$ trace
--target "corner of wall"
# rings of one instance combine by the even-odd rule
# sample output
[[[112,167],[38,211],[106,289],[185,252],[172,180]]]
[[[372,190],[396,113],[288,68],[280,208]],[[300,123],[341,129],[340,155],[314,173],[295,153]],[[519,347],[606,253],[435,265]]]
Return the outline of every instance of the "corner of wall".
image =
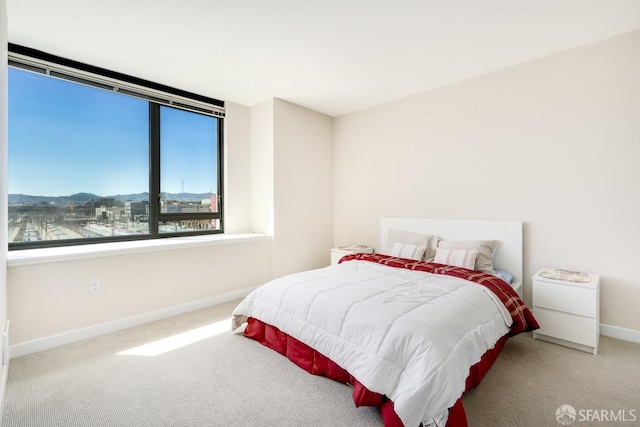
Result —
[[[224,212],[225,220],[224,227],[225,233],[233,234],[253,231],[251,223],[251,162],[246,160],[251,157],[251,109],[247,106],[231,102],[225,102],[224,141],[223,155],[224,163]]]
[[[250,122],[250,153],[251,175],[251,221],[252,231],[273,235],[274,229],[274,220],[273,216],[274,204],[274,126],[273,121],[274,107],[274,100],[272,98],[251,107]]]
[[[298,271],[326,266],[330,264],[330,249],[333,244],[333,118],[317,111],[280,99],[275,99],[273,110],[273,128],[274,208],[274,275],[279,276]]]

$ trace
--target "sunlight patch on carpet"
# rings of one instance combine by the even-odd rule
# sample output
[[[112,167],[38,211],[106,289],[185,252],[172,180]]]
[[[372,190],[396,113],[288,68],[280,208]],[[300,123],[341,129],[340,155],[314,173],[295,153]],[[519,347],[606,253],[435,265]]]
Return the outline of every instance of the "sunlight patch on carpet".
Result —
[[[117,353],[120,355],[147,356],[155,356],[169,352],[223,333],[231,330],[231,317],[208,325],[155,341],[139,346]]]

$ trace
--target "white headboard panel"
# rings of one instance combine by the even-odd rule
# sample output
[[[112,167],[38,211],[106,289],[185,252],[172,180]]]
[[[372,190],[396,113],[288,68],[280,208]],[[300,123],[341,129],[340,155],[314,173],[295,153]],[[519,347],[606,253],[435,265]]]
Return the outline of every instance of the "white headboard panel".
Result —
[[[501,240],[494,256],[494,267],[507,271],[514,275],[514,282],[523,282],[523,242],[522,221],[470,220],[426,219],[418,218],[394,218],[382,217],[381,221],[380,240],[380,252],[385,248],[389,229],[409,231],[436,235],[442,240]]]

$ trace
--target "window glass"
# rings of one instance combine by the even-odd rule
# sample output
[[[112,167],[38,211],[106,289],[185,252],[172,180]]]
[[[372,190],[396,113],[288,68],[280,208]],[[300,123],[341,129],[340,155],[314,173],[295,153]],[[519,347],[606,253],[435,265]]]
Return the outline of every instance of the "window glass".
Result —
[[[223,233],[221,155],[224,102],[40,52],[31,57],[32,50],[10,45],[8,109],[8,221],[9,249],[17,249],[189,235]]]
[[[76,239],[127,235],[148,234],[149,188],[149,109],[147,101],[10,67],[9,72],[9,118],[8,181],[9,203],[9,242]]]
[[[219,220],[215,219],[192,219],[190,220],[168,221],[161,221],[159,225],[159,232],[163,234],[168,233],[181,233],[197,231],[212,230],[219,230]]]
[[[160,113],[160,213],[177,213],[218,212],[217,194],[218,190],[218,155],[217,151],[218,119],[213,117],[168,107],[162,105]]]

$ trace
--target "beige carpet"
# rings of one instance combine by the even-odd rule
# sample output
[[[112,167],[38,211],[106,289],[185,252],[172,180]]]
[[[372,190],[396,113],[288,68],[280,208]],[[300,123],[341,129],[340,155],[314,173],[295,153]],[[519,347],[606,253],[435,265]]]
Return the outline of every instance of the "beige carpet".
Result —
[[[233,302],[47,351],[11,360],[3,420],[3,427],[177,426],[381,426],[378,410],[354,407],[349,387],[323,378],[309,375],[282,356],[244,337],[225,332],[155,356],[117,354],[147,343],[199,329],[228,317],[237,302]],[[575,409],[620,410],[636,410],[638,421],[617,423],[622,426],[640,425],[640,345],[603,337],[598,357],[534,339],[527,333],[510,340],[496,363],[478,388],[463,398],[470,426],[560,426],[555,417],[556,409],[563,404],[571,404]],[[576,421],[573,426],[612,425],[616,423],[590,423]]]
[[[493,426],[560,426],[555,416],[558,407],[565,404],[571,405],[576,411],[583,410],[586,418],[586,411],[615,411],[616,415],[620,415],[619,411],[626,411],[626,419],[632,419],[630,411],[634,409],[636,421],[614,422],[596,421],[592,415],[588,421],[577,418],[572,426],[640,426],[640,344],[601,336],[598,356],[588,353],[533,339],[529,332],[510,339],[496,362],[478,387],[467,394],[463,400],[470,426],[476,427]]]

